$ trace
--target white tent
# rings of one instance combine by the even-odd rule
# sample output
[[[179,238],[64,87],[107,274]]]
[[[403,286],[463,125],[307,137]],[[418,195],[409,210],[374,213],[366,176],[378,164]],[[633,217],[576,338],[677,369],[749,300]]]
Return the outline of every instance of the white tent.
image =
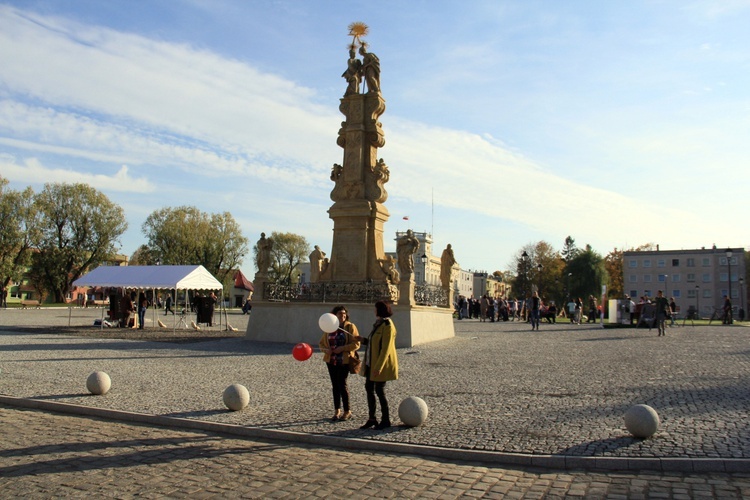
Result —
[[[201,265],[163,265],[159,266],[101,266],[73,282],[73,286],[110,287],[144,289],[206,290],[222,290],[223,286],[216,278]]]
[[[88,287],[103,287],[148,290],[166,290],[223,290],[222,284],[208,271],[201,265],[161,265],[157,266],[101,266],[73,282],[73,286]]]

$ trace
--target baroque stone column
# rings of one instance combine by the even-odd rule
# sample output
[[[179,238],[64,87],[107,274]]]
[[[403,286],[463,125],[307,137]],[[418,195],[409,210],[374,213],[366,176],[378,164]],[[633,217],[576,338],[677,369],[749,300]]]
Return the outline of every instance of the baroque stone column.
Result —
[[[344,149],[343,165],[334,164],[330,178],[335,184],[330,196],[334,203],[328,211],[330,218],[334,221],[333,240],[329,264],[321,274],[319,280],[323,282],[363,282],[371,279],[373,283],[385,283],[387,277],[380,263],[385,257],[383,242],[383,228],[390,215],[384,204],[388,195],[383,185],[389,180],[389,170],[383,159],[377,159],[377,149],[385,144],[384,135],[378,118],[385,110],[385,102],[379,92],[369,92],[365,94],[351,94],[341,98],[340,111],[347,117],[338,133],[337,144]]]

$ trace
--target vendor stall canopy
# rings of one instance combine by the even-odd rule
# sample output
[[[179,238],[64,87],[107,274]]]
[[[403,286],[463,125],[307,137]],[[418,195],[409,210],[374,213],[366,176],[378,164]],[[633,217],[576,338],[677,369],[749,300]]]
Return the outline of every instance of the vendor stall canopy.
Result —
[[[157,265],[152,266],[101,266],[73,282],[73,286],[90,287],[110,287],[140,289],[153,289],[222,290],[223,286],[214,276],[201,265]]]

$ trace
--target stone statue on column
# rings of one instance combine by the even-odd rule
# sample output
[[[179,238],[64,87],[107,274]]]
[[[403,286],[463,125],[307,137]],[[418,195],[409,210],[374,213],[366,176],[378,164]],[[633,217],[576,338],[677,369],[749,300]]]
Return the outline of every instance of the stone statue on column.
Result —
[[[323,270],[323,264],[326,256],[325,252],[322,251],[318,245],[315,245],[313,252],[309,255],[310,265],[310,283],[315,283],[319,281],[320,274]]]

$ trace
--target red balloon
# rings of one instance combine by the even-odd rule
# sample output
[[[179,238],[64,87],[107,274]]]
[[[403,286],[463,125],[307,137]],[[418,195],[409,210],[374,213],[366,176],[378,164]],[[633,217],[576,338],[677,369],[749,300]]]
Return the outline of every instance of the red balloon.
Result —
[[[308,359],[312,356],[313,352],[312,348],[309,344],[305,343],[298,343],[293,349],[293,356],[296,360],[300,361],[304,361]]]

